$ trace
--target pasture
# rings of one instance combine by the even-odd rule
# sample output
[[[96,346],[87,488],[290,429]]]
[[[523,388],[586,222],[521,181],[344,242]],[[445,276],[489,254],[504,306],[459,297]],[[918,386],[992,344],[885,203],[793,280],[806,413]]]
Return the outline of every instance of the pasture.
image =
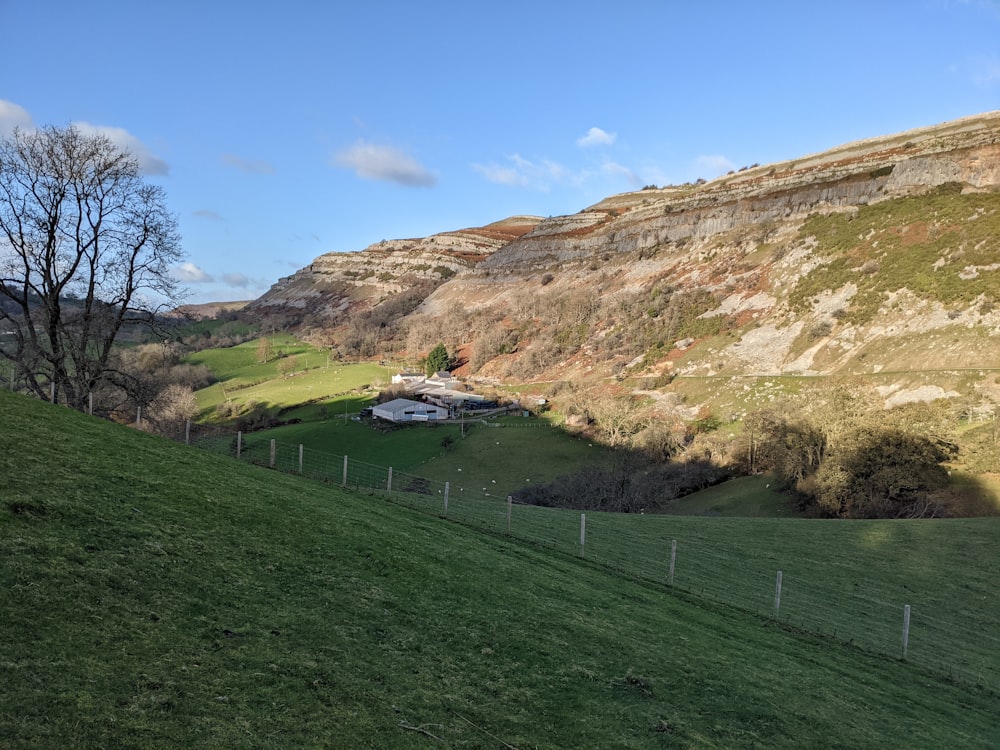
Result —
[[[344,454],[365,462],[421,474],[429,478],[477,485],[505,495],[530,483],[548,482],[593,460],[605,460],[606,451],[598,445],[571,435],[538,418],[509,417],[489,421],[489,428],[472,415],[465,424],[413,424],[379,431],[349,418],[374,402],[375,392],[360,390],[374,382],[388,383],[394,370],[372,363],[328,363],[327,354],[282,333],[272,338],[274,349],[296,356],[304,369],[291,377],[279,373],[280,358],[263,364],[258,361],[258,339],[228,348],[201,351],[187,358],[190,363],[209,366],[221,381],[196,393],[203,421],[215,421],[214,408],[227,400],[244,406],[252,403],[283,410],[281,420],[301,422],[245,435],[247,456],[262,463],[271,439],[293,446],[302,445],[310,451],[328,455],[318,459],[332,462]],[[214,439],[221,446],[228,446],[231,436]],[[447,447],[441,443],[448,437],[451,441]]]
[[[287,414],[285,418],[312,419],[319,418],[325,413],[343,413],[345,407],[355,413],[373,400],[374,394],[363,392],[373,383],[390,381],[392,370],[374,363],[358,363],[346,364],[330,361],[327,352],[317,349],[285,333],[267,337],[275,354],[266,362],[260,362],[258,338],[233,347],[205,350],[189,355],[186,359],[189,363],[208,366],[220,381],[196,393],[202,420],[213,420],[216,406],[228,402],[244,408],[252,403],[276,408],[301,406]]]
[[[992,747],[1000,740],[998,693],[895,658],[878,655],[680,591],[632,579],[578,557],[422,514],[383,500],[232,461],[0,391],[0,470],[8,480],[0,512],[0,605],[5,613],[0,690],[0,732],[5,746],[372,747],[384,748],[573,747]],[[877,576],[896,570],[914,586],[937,585],[939,597],[967,607],[957,589],[995,576],[996,521],[860,523],[658,517],[657,522],[686,524],[689,534],[742,536],[775,555],[785,552],[841,581],[845,564],[865,549],[882,561]],[[996,617],[984,622],[981,634],[996,639]]]
[[[5,614],[0,730],[5,746],[372,747],[777,747],[990,747],[1000,741],[1000,700],[995,692],[938,676],[906,661],[880,656],[692,596],[635,581],[579,558],[464,527],[367,496],[242,464],[9,393],[0,393],[3,476],[8,478],[0,514],[0,603]],[[884,570],[912,567],[911,585],[931,571],[938,582],[957,581],[971,564],[994,576],[980,542],[996,541],[996,527],[953,527],[931,523],[814,525],[804,521],[748,521],[674,518],[711,537],[725,528],[792,554],[839,577],[842,563],[864,549],[876,549]],[[961,538],[973,539],[960,560],[942,551]]]

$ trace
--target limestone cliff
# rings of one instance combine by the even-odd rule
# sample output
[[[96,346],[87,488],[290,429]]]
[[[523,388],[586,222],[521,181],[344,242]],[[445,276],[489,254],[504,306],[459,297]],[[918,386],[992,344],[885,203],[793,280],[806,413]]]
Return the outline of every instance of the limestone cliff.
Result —
[[[320,322],[335,324],[342,314],[349,310],[377,305],[393,295],[418,287],[428,292],[455,275],[475,267],[497,250],[533,228],[540,219],[536,217],[517,216],[482,227],[441,233],[426,238],[385,240],[358,252],[327,253],[315,259],[313,263],[290,276],[281,279],[265,294],[246,308],[253,313],[283,313],[301,317],[308,315]]]
[[[977,372],[963,388],[983,393],[1000,368],[1000,249],[1000,111],[894,135],[869,139],[790,161],[747,168],[708,182],[648,189],[610,197],[576,214],[546,219],[519,216],[484,228],[377,244],[360,253],[330,254],[281,282],[250,307],[255,310],[292,310],[336,319],[337,313],[418,290],[423,303],[398,324],[410,332],[394,344],[415,356],[438,339],[471,353],[469,369],[483,377],[512,380],[558,380],[580,376],[672,375],[713,380],[719,387],[697,397],[717,401],[725,389],[734,407],[733,378],[857,374],[880,378],[896,399],[909,388],[952,394],[964,372]]]

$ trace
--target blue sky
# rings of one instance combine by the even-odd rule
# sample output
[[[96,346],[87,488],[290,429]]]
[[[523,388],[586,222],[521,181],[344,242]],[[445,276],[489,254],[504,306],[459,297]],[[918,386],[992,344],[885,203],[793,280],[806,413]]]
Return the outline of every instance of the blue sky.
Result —
[[[324,252],[359,250],[382,239],[414,237],[489,223],[515,214],[556,215],[576,212],[613,193],[716,176],[732,168],[792,158],[856,140],[1000,109],[1000,0],[732,1],[506,2],[228,2],[220,0],[148,2],[0,0],[0,135],[15,126],[69,125],[103,130],[138,156],[150,180],[162,185],[180,226],[189,264],[177,269],[194,302],[251,298]]]

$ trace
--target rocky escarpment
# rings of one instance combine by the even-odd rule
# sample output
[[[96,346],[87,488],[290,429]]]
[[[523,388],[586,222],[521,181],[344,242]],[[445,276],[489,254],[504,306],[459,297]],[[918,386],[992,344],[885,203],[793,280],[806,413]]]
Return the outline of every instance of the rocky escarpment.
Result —
[[[1000,111],[940,125],[862,141],[785,162],[747,168],[708,182],[648,189],[610,197],[578,213],[545,219],[519,217],[480,229],[377,244],[360,253],[330,254],[273,287],[253,308],[318,313],[336,322],[338,313],[406,296],[406,304],[393,306],[393,350],[417,357],[441,341],[468,354],[470,372],[503,380],[564,380],[582,376],[677,377],[676,383],[720,384],[690,398],[715,400],[737,413],[744,378],[846,374],[882,378],[884,387],[923,393],[979,393],[1000,359]],[[986,372],[965,383],[961,372]]]
[[[358,252],[327,253],[315,259],[313,263],[290,276],[281,279],[267,292],[248,306],[248,311],[259,314],[276,313],[307,315],[320,322],[334,323],[347,310],[377,305],[394,295],[419,289],[426,294],[457,274],[475,267],[497,250],[533,228],[541,220],[537,217],[517,216],[482,227],[442,233],[425,238],[384,240]]]
[[[575,215],[549,218],[484,262],[481,271],[524,273],[608,252],[623,253],[652,249],[667,244],[701,240],[740,228],[794,220],[812,213],[842,210],[923,191],[954,181],[976,190],[1000,184],[1000,115],[994,113],[940,126],[849,144],[817,156],[747,169],[703,184],[654,189],[614,196]]]
[[[575,215],[548,219],[477,266],[438,288],[417,311],[416,319],[434,320],[460,307],[492,319],[503,319],[506,331],[492,363],[480,371],[499,378],[557,380],[592,373],[662,374],[719,380],[717,395],[747,386],[729,378],[847,374],[884,379],[902,372],[920,388],[928,377],[941,392],[951,394],[963,371],[993,372],[1000,357],[1000,112],[844,146],[789,162],[748,168],[707,183],[646,190],[613,196]]]

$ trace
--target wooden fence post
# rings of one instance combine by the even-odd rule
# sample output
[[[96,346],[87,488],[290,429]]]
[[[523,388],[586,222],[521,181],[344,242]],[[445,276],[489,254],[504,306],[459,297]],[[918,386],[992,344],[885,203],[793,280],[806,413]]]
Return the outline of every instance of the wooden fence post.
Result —
[[[137,428],[141,428],[141,407],[140,405],[137,409],[136,422],[136,426]]]
[[[91,391],[88,395],[88,414],[93,417],[93,394]]]
[[[392,489],[392,478],[393,470],[391,466],[388,469],[387,487],[387,491],[391,493]]]
[[[444,489],[444,512],[446,516],[448,512],[449,499],[450,489],[450,482],[446,481]]]
[[[348,457],[345,453],[343,463],[343,471],[342,486],[345,487],[347,486],[348,474]]]
[[[775,618],[779,617],[782,583],[782,571],[778,569],[777,574],[774,601]]]
[[[190,445],[191,420],[187,418],[185,426],[185,444]]]
[[[276,461],[276,439],[270,439],[270,445],[269,464],[270,468],[274,468]]]
[[[301,474],[303,473],[304,457],[304,448],[303,444],[299,444],[299,473]]]
[[[586,529],[586,517],[585,513],[581,513],[580,526],[580,553],[583,557],[585,549]]]
[[[512,502],[512,496],[508,495],[507,500],[507,529],[508,535],[511,531]]]
[[[56,384],[54,380],[50,384],[50,403],[56,403]]]
[[[677,542],[675,538],[671,543],[671,552],[669,570],[668,583],[672,586],[674,582],[675,564],[676,560]]]
[[[904,608],[903,627],[902,636],[902,658],[906,660],[908,652],[908,644],[910,623],[911,607],[910,605],[905,605]]]

